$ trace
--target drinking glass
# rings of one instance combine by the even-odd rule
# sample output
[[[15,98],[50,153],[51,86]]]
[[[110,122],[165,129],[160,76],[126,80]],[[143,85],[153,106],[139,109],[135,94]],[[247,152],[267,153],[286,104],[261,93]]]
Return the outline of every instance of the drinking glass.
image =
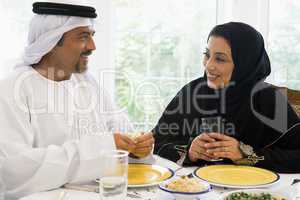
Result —
[[[214,132],[217,133],[223,133],[222,127],[223,129],[222,122],[222,118],[218,116],[216,117],[209,117],[201,118],[201,123],[202,132],[208,133],[209,134]],[[219,158],[215,159],[211,159],[210,161],[214,162],[218,161],[222,161],[224,159],[222,158]]]
[[[123,200],[125,199],[127,194],[128,176],[128,153],[127,151],[117,150],[113,150],[109,151],[105,151],[102,153],[103,163],[102,170],[103,170],[101,178],[99,180],[99,187],[100,199],[103,200]]]

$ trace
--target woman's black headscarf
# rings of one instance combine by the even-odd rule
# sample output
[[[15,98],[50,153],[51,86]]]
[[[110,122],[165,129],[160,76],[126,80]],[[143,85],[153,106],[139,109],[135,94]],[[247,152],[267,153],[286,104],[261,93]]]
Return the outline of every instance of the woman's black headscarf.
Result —
[[[239,22],[231,22],[226,24],[218,25],[213,28],[208,37],[208,39],[212,36],[219,36],[225,38],[231,47],[231,51],[233,60],[235,67],[232,76],[231,81],[236,82],[237,86],[253,85],[259,81],[264,79],[271,73],[270,62],[264,46],[264,42],[263,38],[260,33],[250,26],[246,24]]]
[[[239,108],[240,102],[244,100],[244,98],[250,98],[250,94],[253,87],[259,82],[264,80],[271,72],[270,63],[269,59],[264,46],[264,41],[262,35],[252,27],[244,23],[238,22],[231,22],[215,26],[210,33],[208,37],[208,41],[211,36],[222,37],[228,42],[231,48],[232,57],[234,64],[234,69],[232,74],[231,81],[232,85],[226,88],[226,109],[227,113],[234,112]],[[203,78],[206,80],[206,73]]]

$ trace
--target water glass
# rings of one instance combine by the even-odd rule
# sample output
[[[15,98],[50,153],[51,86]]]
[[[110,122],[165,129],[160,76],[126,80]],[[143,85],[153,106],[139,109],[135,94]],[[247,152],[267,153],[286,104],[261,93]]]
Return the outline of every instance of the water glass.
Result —
[[[127,151],[117,150],[113,150],[109,151],[105,151],[102,153],[103,163],[102,170],[102,175],[100,179],[99,180],[99,187],[100,199],[103,200],[123,200],[125,199],[127,194],[128,176],[128,153]]]
[[[202,132],[208,133],[209,134],[214,132],[217,133],[223,133],[222,118],[218,116],[216,117],[209,117],[201,118],[201,124]],[[224,159],[220,158],[216,158],[218,159],[211,159],[210,161],[214,162],[217,161],[221,161]]]

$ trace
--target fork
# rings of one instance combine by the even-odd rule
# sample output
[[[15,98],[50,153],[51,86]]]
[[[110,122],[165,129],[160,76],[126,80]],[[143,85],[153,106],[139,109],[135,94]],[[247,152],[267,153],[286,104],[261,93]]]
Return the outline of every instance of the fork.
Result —
[[[65,190],[62,190],[59,195],[57,200],[63,200],[65,197],[67,193],[66,194]]]
[[[127,196],[131,198],[141,199],[142,197],[141,196],[137,194],[127,193]]]

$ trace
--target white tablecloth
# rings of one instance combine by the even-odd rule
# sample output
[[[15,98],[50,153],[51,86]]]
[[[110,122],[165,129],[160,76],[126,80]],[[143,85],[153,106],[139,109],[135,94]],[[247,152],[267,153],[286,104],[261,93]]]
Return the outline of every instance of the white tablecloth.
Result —
[[[56,190],[50,191],[33,194],[29,196],[21,198],[21,200],[57,200],[61,192],[63,191],[67,192],[63,200],[99,200],[99,194],[97,193],[80,191],[65,189],[58,189]],[[173,199],[172,197],[158,189],[155,185],[154,187],[144,188],[129,188],[128,193],[134,194],[138,194],[142,198],[131,198],[127,197],[127,200],[134,200],[138,199],[143,200],[162,200]],[[300,184],[298,184],[294,187],[291,187],[291,183],[292,183],[294,179],[300,179],[300,174],[280,174],[280,179],[278,183],[274,185],[269,189],[276,191],[293,192],[295,193],[295,189],[298,189],[300,191]],[[201,196],[201,200],[216,200],[222,193],[231,191],[234,189],[230,189],[218,187],[213,187],[213,190],[205,196]],[[162,166],[167,167],[173,170],[181,168],[175,163],[157,156],[156,155],[154,163]],[[182,175],[186,175],[194,171],[197,167],[192,167],[188,168],[184,168],[177,171],[177,174]],[[300,199],[300,193],[297,199],[298,200]],[[296,196],[294,196],[295,200],[296,200]]]

